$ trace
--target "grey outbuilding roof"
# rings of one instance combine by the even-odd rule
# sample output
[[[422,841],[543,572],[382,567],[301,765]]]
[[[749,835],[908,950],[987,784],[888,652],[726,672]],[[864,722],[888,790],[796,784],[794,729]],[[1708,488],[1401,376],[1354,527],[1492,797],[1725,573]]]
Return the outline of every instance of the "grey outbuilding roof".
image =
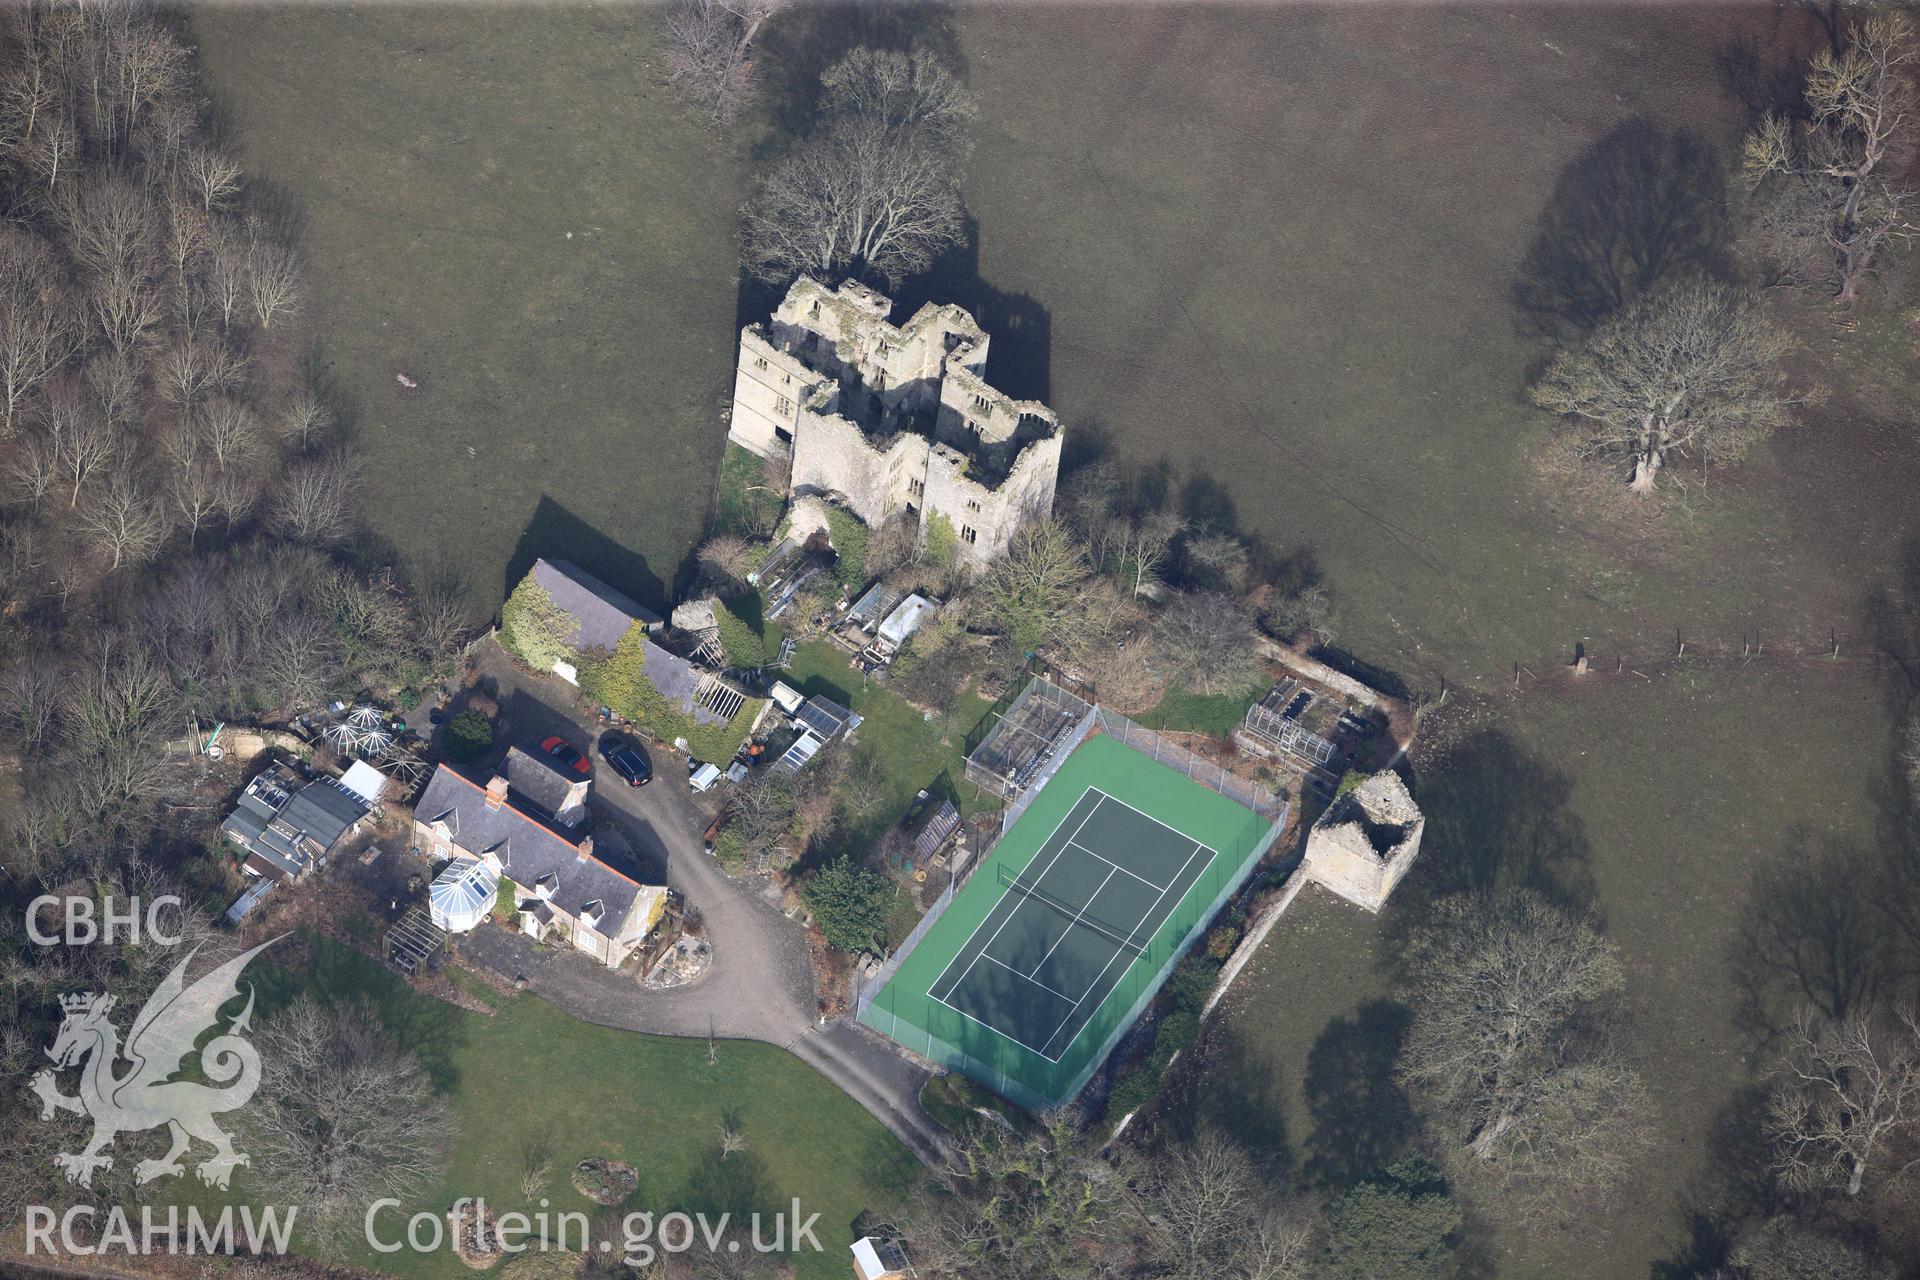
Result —
[[[574,643],[576,650],[613,650],[631,625],[638,620],[649,627],[658,626],[662,620],[659,615],[569,562],[537,559],[531,572],[534,582],[547,592],[557,606],[578,623],[579,633]]]
[[[298,779],[277,769],[256,777],[242,794],[233,813],[222,823],[222,833],[265,863],[265,869],[279,878],[299,878],[371,810],[364,800],[330,779],[319,779],[293,789]]]

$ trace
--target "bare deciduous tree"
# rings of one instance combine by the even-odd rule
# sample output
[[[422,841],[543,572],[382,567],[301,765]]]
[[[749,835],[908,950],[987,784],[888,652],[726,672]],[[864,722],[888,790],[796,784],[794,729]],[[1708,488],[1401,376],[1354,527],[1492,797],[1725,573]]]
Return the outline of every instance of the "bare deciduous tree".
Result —
[[[209,399],[200,414],[199,439],[218,467],[224,471],[243,465],[257,455],[262,443],[260,424],[251,410],[241,401],[223,395]]]
[[[281,435],[298,449],[305,451],[325,442],[335,426],[335,417],[331,408],[321,396],[310,388],[302,387],[292,395],[278,421]]]
[[[246,263],[247,296],[255,317],[263,329],[270,329],[275,319],[285,319],[297,313],[304,294],[297,262],[292,252],[256,229],[249,246]]]
[[[29,749],[38,749],[49,741],[54,728],[62,696],[63,671],[52,655],[41,653],[24,654],[0,675],[0,709],[15,739]]]
[[[973,102],[952,72],[928,54],[857,49],[824,74],[825,114],[822,125],[771,171],[743,212],[745,256],[749,271],[763,280],[782,281],[800,272],[877,274],[892,282],[925,269],[943,251],[962,242],[964,215],[959,186]]]
[[[444,1165],[444,1154],[457,1132],[454,1115],[411,1054],[400,1048],[373,1007],[329,1008],[303,996],[259,1030],[261,1077],[259,1090],[243,1121],[254,1162],[251,1174],[286,1203],[302,1205],[310,1226],[326,1238],[358,1230],[364,1206],[383,1196],[408,1198],[428,1185]]]
[[[711,124],[723,129],[731,124],[752,93],[753,81],[751,47],[760,27],[777,6],[779,0],[677,0],[668,13],[665,59],[669,83],[683,99],[707,112]]]
[[[62,477],[62,460],[51,438],[36,432],[31,432],[22,438],[8,459],[8,473],[15,486],[31,505],[37,508],[44,497]]]
[[[1183,593],[1167,605],[1155,621],[1154,637],[1163,665],[1179,674],[1187,689],[1208,696],[1244,691],[1262,680],[1264,672],[1257,633],[1246,608],[1223,592],[1198,591]]]
[[[68,294],[52,249],[42,240],[19,227],[0,228],[0,439],[11,436],[24,401],[57,369],[73,349],[79,337]]]
[[[333,545],[345,539],[352,531],[353,464],[344,451],[293,463],[275,490],[267,518],[276,530],[293,540],[320,546]]]
[[[1750,184],[1770,187],[1756,228],[1769,251],[1791,271],[1805,263],[1820,263],[1819,274],[1834,284],[1836,302],[1847,306],[1856,300],[1877,258],[1891,239],[1912,237],[1914,192],[1899,176],[1914,149],[1912,65],[1919,56],[1911,18],[1899,9],[1867,17],[1851,26],[1842,48],[1817,51],[1808,72],[1804,94],[1809,118],[1799,123],[1769,115],[1746,141],[1742,162]]]
[[[225,208],[240,191],[242,168],[234,157],[211,146],[197,146],[188,152],[186,166],[186,174],[195,198],[199,201],[204,211],[211,212]]]
[[[45,436],[64,483],[71,486],[69,508],[78,508],[80,493],[106,466],[115,455],[118,443],[113,427],[85,391],[63,381],[51,387],[42,405]]]
[[[1208,588],[1232,593],[1241,591],[1246,585],[1250,554],[1244,541],[1231,535],[1202,528],[1186,538],[1181,545],[1182,557],[1188,576]]]
[[[1098,1245],[1116,1231],[1126,1211],[1125,1188],[1112,1170],[1088,1150],[1071,1124],[1054,1116],[1042,1131],[1016,1134],[991,1126],[978,1126],[961,1145],[951,1164],[955,1189],[953,1194],[925,1193],[909,1210],[901,1226],[913,1244],[915,1265],[922,1275],[939,1280],[1022,1280],[1042,1275],[1060,1280],[1099,1275]]]
[[[1792,407],[1806,400],[1787,391],[1782,361],[1789,338],[1763,317],[1748,297],[1731,287],[1695,279],[1665,286],[1641,297],[1583,344],[1556,357],[1532,390],[1534,402],[1544,409],[1585,420],[1590,433],[1587,449],[1591,456],[1631,461],[1631,491],[1649,494],[1675,451],[1693,454],[1704,460],[1732,460],[1772,430],[1790,421]]]
[[[1855,1013],[1835,1022],[1804,1009],[1796,1018],[1786,1053],[1774,1072],[1774,1085],[1768,1099],[1766,1129],[1774,1150],[1775,1170],[1790,1187],[1841,1189],[1849,1196],[1859,1195],[1870,1169],[1900,1137],[1920,1127],[1920,1018],[1910,1006],[1882,1022],[1869,1013]]]
[[[214,519],[222,510],[219,469],[200,457],[187,457],[176,462],[169,472],[169,497],[189,535],[189,546],[196,545],[199,530]]]
[[[1283,594],[1279,599],[1263,607],[1260,613],[1260,625],[1270,633],[1288,642],[1330,645],[1335,641],[1335,604],[1330,590],[1324,583],[1312,582],[1297,590]]]
[[[1650,1102],[1639,1075],[1623,1062],[1605,1027],[1626,986],[1617,950],[1588,922],[1525,891],[1496,896],[1470,895],[1440,900],[1428,924],[1415,935],[1407,960],[1414,1014],[1403,1049],[1398,1075],[1421,1106],[1457,1171],[1493,1182],[1516,1213],[1532,1213],[1573,1191],[1606,1191],[1617,1185],[1645,1146]]]
[[[1741,1280],[1894,1280],[1896,1268],[1849,1243],[1815,1230],[1791,1215],[1781,1214],[1743,1233],[1729,1251],[1729,1260],[1740,1269]]]
[[[978,586],[977,598],[985,615],[1023,652],[1036,650],[1044,643],[1061,638],[1062,623],[1076,616],[1077,604],[1085,594],[1091,570],[1083,543],[1071,529],[1054,519],[1027,524],[1016,533],[1006,553],[992,564]]]
[[[1185,1280],[1302,1280],[1312,1272],[1314,1217],[1305,1206],[1279,1194],[1260,1175],[1245,1151],[1208,1130],[1189,1142],[1138,1159],[1132,1169],[1133,1211],[1157,1275]]]
[[[718,534],[701,544],[697,554],[700,562],[732,581],[742,581],[753,566],[748,545],[744,539],[735,534]]]
[[[115,471],[76,517],[76,528],[95,553],[106,561],[109,570],[145,563],[158,553],[170,528],[166,512],[143,487],[131,468],[123,467]]]

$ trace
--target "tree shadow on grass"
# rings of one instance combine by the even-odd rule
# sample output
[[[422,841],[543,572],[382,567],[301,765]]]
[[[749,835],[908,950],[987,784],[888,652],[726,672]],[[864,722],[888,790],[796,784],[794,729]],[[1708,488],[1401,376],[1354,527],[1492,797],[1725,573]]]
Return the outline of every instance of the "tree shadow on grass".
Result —
[[[1756,1083],[1739,1087],[1714,1115],[1707,1137],[1707,1157],[1703,1171],[1681,1195],[1677,1211],[1687,1242],[1671,1257],[1652,1264],[1651,1280],[1688,1280],[1713,1273],[1727,1264],[1727,1252],[1743,1220],[1764,1218],[1780,1210],[1783,1204],[1770,1170],[1763,1126],[1766,1090]]]
[[[1284,1078],[1269,1049],[1251,1042],[1233,1023],[1216,1022],[1200,1045],[1201,1058],[1183,1076],[1184,1090],[1165,1090],[1154,1112],[1154,1122],[1182,1141],[1209,1130],[1229,1137],[1249,1154],[1262,1169],[1275,1176],[1290,1173],[1295,1159],[1287,1122],[1288,1101]]]
[[[729,1214],[737,1221],[745,1222],[755,1213],[770,1215],[782,1208],[782,1199],[775,1187],[766,1161],[752,1150],[738,1150],[728,1154],[717,1143],[702,1154],[675,1199],[675,1207],[685,1212],[717,1218],[722,1214]]]
[[[1377,1000],[1363,1006],[1351,1017],[1337,1017],[1328,1023],[1308,1056],[1303,1089],[1312,1122],[1303,1172],[1311,1181],[1332,1192],[1343,1191],[1389,1165],[1406,1151],[1418,1128],[1409,1101],[1392,1074],[1412,1016],[1406,1006],[1397,1002]]]
[[[1876,905],[1878,858],[1858,845],[1832,839],[1818,843],[1806,829],[1793,830],[1780,854],[1756,868],[1733,946],[1733,968],[1740,993],[1738,1024],[1765,1044],[1781,1031],[1796,1008],[1809,1005],[1827,1018],[1839,1019],[1871,1004],[1883,987],[1892,948],[1887,916]]]
[[[542,495],[507,564],[502,596],[510,595],[538,559],[567,561],[649,608],[664,614],[671,605],[670,587],[650,567],[645,557],[622,545],[548,495]]]
[[[1388,925],[1397,949],[1434,900],[1457,894],[1527,890],[1574,911],[1592,911],[1595,898],[1590,845],[1582,822],[1571,809],[1572,779],[1542,760],[1501,730],[1488,729],[1465,739],[1420,781],[1419,800],[1427,819],[1420,857],[1398,892]]]
[[[1724,273],[1727,267],[1723,245],[1728,232],[1725,163],[1715,146],[1684,130],[1668,131],[1644,116],[1622,122],[1574,158],[1559,176],[1511,292],[1523,332],[1564,342],[1576,339],[1662,279],[1689,272]]]

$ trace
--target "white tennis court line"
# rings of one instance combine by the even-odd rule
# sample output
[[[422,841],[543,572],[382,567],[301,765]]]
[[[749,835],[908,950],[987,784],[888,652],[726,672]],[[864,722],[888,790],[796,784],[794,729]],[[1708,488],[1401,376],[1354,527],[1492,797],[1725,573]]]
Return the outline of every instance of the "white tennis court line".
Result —
[[[1009,972],[1061,999],[1072,1001],[1071,997],[1039,981],[1030,974],[1024,974],[994,957],[986,954],[985,958]]]
[[[973,965],[977,963],[980,955],[985,954],[1009,921],[1019,914],[1020,908],[1018,903],[1014,908],[1010,910],[1005,918],[1001,922],[987,942],[976,955],[958,980],[947,988],[950,994],[957,986],[964,984],[971,971]],[[1060,855],[1064,852],[1067,847],[1073,846],[1073,841],[1085,824],[1093,815],[1099,811],[1101,805],[1097,802],[1089,812],[1082,819],[1065,845],[1058,849],[1048,863],[1046,869],[1042,871],[1040,877],[1033,882],[1037,886],[1039,883],[1057,862]],[[1049,843],[1052,839],[1064,825],[1065,821],[1070,818],[1074,808],[1077,808],[1080,802],[1077,800],[1074,806],[1068,810],[1047,837]],[[986,922],[984,919],[969,936],[967,943],[963,944],[960,953],[956,953],[956,960],[958,954],[964,954],[965,950],[971,945],[973,938],[977,935],[979,928],[984,927]],[[1100,792],[1090,787],[1088,791],[1105,798],[1105,792]],[[929,988],[929,995],[933,995],[933,991],[940,985],[940,980],[937,980],[933,988]],[[941,976],[942,981],[946,976],[946,972],[944,969]],[[1014,1040],[1015,1043],[1022,1043],[1024,1048],[1024,1042]],[[1010,1036],[1005,1036],[1012,1041],[1014,1038]],[[1045,848],[1045,841],[1041,847]],[[999,908],[997,902],[995,909]],[[941,1000],[943,1004],[947,1002]],[[936,995],[934,998],[939,999]]]
[[[1126,869],[1097,854],[1083,846],[1077,844],[1077,837],[1088,821],[1097,813],[1106,801],[1112,801],[1128,809],[1156,826],[1168,831],[1183,840],[1191,840],[1192,838],[1149,814],[1097,787],[1089,786],[1086,791],[1073,807],[1077,808],[1088,793],[1098,797],[1099,802],[1078,824],[1069,838],[1066,845],[1056,852],[1040,875],[1032,882],[1036,887],[1051,870],[1066,847],[1072,847],[1107,864],[1115,870],[1134,875]],[[1046,1055],[1044,1047],[1036,1049],[1023,1040],[1009,1034],[1001,1028],[985,1021],[953,1005],[945,999],[934,993],[947,976],[944,970],[940,978],[928,991],[929,997],[960,1016],[1029,1051],[1035,1053],[1051,1062],[1057,1063],[1074,1041],[1070,1039],[1058,1055]],[[1135,931],[1150,916],[1173,885],[1178,883],[1192,861],[1195,854],[1204,852],[1210,854],[1214,852],[1207,846],[1195,841],[1195,849],[1188,856],[1173,881],[1168,886],[1154,886],[1152,882],[1136,875],[1133,877],[1157,889],[1158,895],[1153,904],[1134,926]],[[1070,1023],[1074,1014],[1087,997],[1098,985],[1119,955],[1128,954],[1125,949],[1116,947],[1107,964],[1096,977],[1094,982],[1073,1005],[1062,1020],[1056,1025],[1045,1044],[1050,1046],[1059,1035],[1061,1030]],[[974,958],[956,981],[947,987],[949,994],[967,981],[973,967],[992,945],[1009,920],[1019,913],[1019,906],[1017,905],[1001,922],[980,952],[976,954]],[[993,957],[987,956],[990,960],[1018,976],[1022,977],[1062,999],[1069,998],[1063,993],[1057,992],[1027,975],[1023,974]],[[1064,826],[1066,821],[1071,817],[1073,811],[1071,807],[1049,834],[1042,847],[1053,839]],[[981,925],[976,928],[956,955],[963,954],[986,921],[983,920]],[[1032,894],[1024,894],[1021,900],[1023,902]],[[1083,906],[1081,914],[1086,910]],[[1070,925],[1068,933],[1073,929]],[[1058,946],[1058,939],[1054,945]],[[1132,936],[1131,931],[1128,936]]]
[[[1166,886],[1155,883],[1119,864],[1115,863],[1094,851],[1070,840],[1072,846],[1088,856],[1113,868],[1123,874],[1127,875],[1152,889],[1159,890],[1164,890]]]
[[[1073,1042],[1071,1038],[1061,1051],[1061,1055],[1048,1056],[1045,1051],[1046,1046],[1050,1046],[1064,1028],[1069,1025],[1078,1008],[1088,995],[1098,988],[1106,973],[1121,954],[1129,954],[1121,948],[1116,947],[1110,959],[1093,981],[1085,990],[1082,996],[1067,1013],[1065,1017],[1055,1028],[1046,1043],[1039,1052],[1051,1062],[1058,1062],[1060,1057]],[[1194,856],[1202,852],[1209,852],[1208,847],[1196,841],[1195,848],[1188,856],[1172,883],[1177,884],[1184,875]],[[1156,909],[1171,885],[1161,890],[1142,922]],[[1133,936],[1130,932],[1129,939]]]
[[[1067,927],[1043,956],[1041,960],[1027,976],[1031,979],[1033,974],[1037,974],[1044,966],[1047,961],[1065,938],[1070,935],[1084,917],[1086,912],[1097,899],[1119,869],[1114,866],[1096,890],[1095,894],[1090,896],[1073,918]],[[1127,933],[1130,939],[1132,934],[1144,920],[1143,916]]]

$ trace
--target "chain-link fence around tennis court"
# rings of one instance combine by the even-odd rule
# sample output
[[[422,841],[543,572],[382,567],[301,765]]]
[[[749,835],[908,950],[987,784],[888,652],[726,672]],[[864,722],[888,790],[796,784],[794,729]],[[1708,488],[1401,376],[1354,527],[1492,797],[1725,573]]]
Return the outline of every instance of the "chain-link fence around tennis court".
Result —
[[[1288,809],[1285,804],[1246,846],[1221,850],[1201,881],[1206,890],[1197,907],[1173,912],[1133,957],[1118,986],[1104,994],[1091,1023],[1100,1037],[1097,1049],[1087,1056],[1075,1052],[1063,1057],[1056,1080],[1037,1079],[1035,1060],[1008,1041],[920,990],[890,992],[887,981],[951,899],[952,886],[856,999],[858,1020],[921,1056],[958,1071],[1037,1114],[1061,1105],[1080,1093],[1146,1009],[1181,958],[1205,933],[1205,925],[1241,890],[1284,829]],[[1107,1006],[1121,1010],[1117,1017]]]

